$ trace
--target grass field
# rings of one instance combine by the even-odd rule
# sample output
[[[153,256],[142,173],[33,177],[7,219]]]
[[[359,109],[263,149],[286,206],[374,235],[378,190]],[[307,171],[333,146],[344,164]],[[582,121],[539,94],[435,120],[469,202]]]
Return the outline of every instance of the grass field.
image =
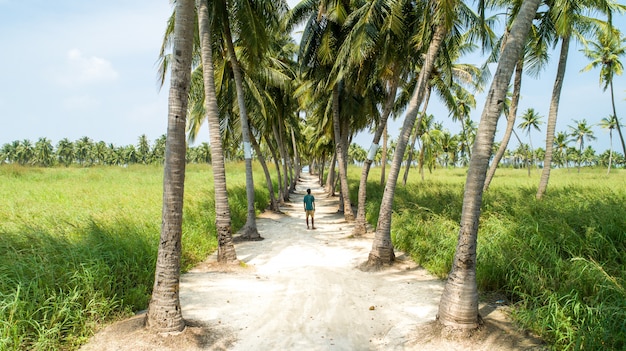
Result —
[[[153,283],[157,245],[160,232],[162,196],[162,168],[150,166],[73,168],[27,168],[3,165],[0,169],[0,237],[0,350],[44,350],[75,349],[88,338],[99,324],[146,308]],[[212,174],[208,166],[190,165],[186,173],[182,266],[185,270],[202,260],[216,248]],[[230,165],[227,170],[232,223],[235,230],[244,225],[246,212],[245,177],[242,165]],[[256,194],[257,208],[264,208],[269,196],[260,172],[256,177]]]
[[[480,290],[504,293],[513,304],[516,318],[522,325],[540,335],[557,350],[622,350],[626,348],[626,170],[615,170],[607,177],[603,169],[583,169],[580,174],[573,169],[552,170],[547,195],[540,201],[534,199],[541,171],[535,170],[529,178],[525,170],[500,169],[484,197],[478,238],[477,259],[477,278]],[[409,253],[416,261],[441,278],[445,278],[450,269],[458,234],[466,170],[455,169],[427,172],[422,182],[415,170],[406,187],[399,185],[395,196],[392,235],[396,248]],[[378,183],[370,181],[368,185],[368,221],[375,225],[383,189]],[[352,199],[356,199],[358,173],[353,172]],[[374,169],[369,179],[380,180],[380,169]]]
[[[86,340],[99,325],[146,308],[152,286],[161,218],[162,168],[153,166],[72,168],[25,168],[5,165],[0,167],[0,325],[0,350],[73,350]],[[534,199],[540,171],[528,177],[525,170],[500,169],[484,199],[478,250],[478,280],[481,291],[496,291],[507,296],[514,306],[515,316],[522,324],[540,335],[558,350],[623,349],[626,345],[626,259],[626,170],[615,170],[607,177],[604,170],[553,170],[547,196],[541,202]],[[450,267],[457,238],[466,170],[450,169],[426,173],[424,182],[414,170],[406,187],[399,185],[396,192],[392,233],[396,248],[404,251],[438,277],[445,278]],[[211,167],[191,165],[187,168],[183,238],[183,270],[188,269],[216,248]],[[244,164],[228,164],[227,175],[234,230],[244,225],[246,210]],[[375,224],[383,188],[379,183],[381,168],[373,168],[368,185],[368,220]],[[260,168],[255,165],[256,208],[264,208],[268,195]],[[360,169],[353,167],[350,175],[352,199],[356,199]]]

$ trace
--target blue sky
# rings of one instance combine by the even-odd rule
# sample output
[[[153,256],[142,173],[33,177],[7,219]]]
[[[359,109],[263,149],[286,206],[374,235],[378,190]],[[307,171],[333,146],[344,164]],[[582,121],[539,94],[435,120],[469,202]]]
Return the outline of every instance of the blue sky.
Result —
[[[0,47],[4,48],[0,60],[2,71],[0,75],[0,145],[16,140],[30,139],[33,143],[41,137],[47,137],[55,144],[64,136],[73,141],[84,136],[118,145],[136,144],[139,136],[144,133],[152,141],[166,132],[168,86],[159,91],[157,83],[156,63],[166,22],[171,13],[171,6],[168,0],[119,0],[97,1],[73,0],[0,0]],[[564,131],[577,120],[585,119],[593,125],[611,113],[609,91],[603,93],[598,82],[599,70],[578,73],[587,63],[578,44],[573,44],[562,94],[557,131]],[[531,106],[546,120],[557,61],[556,54],[540,80],[524,76],[520,114]],[[620,76],[614,80],[618,115],[626,122],[626,77]],[[433,96],[428,110],[452,132],[457,133],[461,127],[448,121],[448,113]],[[598,140],[590,144],[599,152],[608,148],[608,132],[594,126]],[[545,123],[541,132],[532,133],[533,146],[538,147],[545,143]],[[484,99],[480,94],[472,118],[477,122],[482,111]],[[388,128],[393,137],[397,136],[403,119],[399,118]],[[362,134],[355,140],[367,148],[371,141],[369,136]],[[626,33],[626,22],[623,16],[616,20],[616,25]],[[614,135],[614,148],[618,148],[617,135]],[[510,147],[517,147],[517,141],[512,140]],[[200,136],[199,141],[209,140]],[[505,127],[501,122],[499,131]]]

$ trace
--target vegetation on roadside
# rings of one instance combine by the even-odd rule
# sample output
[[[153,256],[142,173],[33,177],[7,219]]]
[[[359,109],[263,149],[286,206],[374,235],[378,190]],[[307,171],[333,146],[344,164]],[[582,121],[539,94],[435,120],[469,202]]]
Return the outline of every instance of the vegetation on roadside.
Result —
[[[520,170],[500,169],[490,191],[485,193],[479,233],[477,253],[477,280],[481,291],[496,291],[506,295],[514,307],[514,317],[522,326],[538,334],[557,350],[625,349],[626,345],[626,222],[626,171],[620,170],[608,177],[603,169],[587,169],[580,173],[563,169],[554,170],[547,196],[539,201],[534,199],[538,174],[530,178]],[[438,277],[445,278],[449,272],[457,241],[465,177],[464,170],[438,170],[420,182],[416,171],[406,187],[399,187],[395,196],[392,235],[396,249],[404,251],[420,264]],[[368,220],[373,226],[376,222],[379,204],[384,188],[371,180],[368,184]],[[377,179],[375,168],[371,179]],[[355,171],[352,178],[359,179]],[[358,189],[352,188],[354,197]]]
[[[34,168],[3,164],[0,168],[0,198],[4,199],[0,212],[0,338],[0,350],[75,350],[102,324],[122,316],[126,316],[146,308],[152,288],[160,229],[162,201],[162,168],[155,166],[105,167]],[[216,249],[211,167],[204,165],[189,165],[186,172],[182,270],[186,271]],[[237,230],[244,224],[247,209],[243,165],[232,163],[227,170],[233,230]],[[267,190],[260,182],[256,190],[256,208],[264,209],[269,200]]]

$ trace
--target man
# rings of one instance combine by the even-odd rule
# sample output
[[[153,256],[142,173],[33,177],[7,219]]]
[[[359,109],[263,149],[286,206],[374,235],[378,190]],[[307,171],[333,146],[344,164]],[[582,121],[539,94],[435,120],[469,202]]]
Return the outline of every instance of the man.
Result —
[[[307,195],[304,196],[303,200],[306,217],[307,229],[309,229],[309,215],[311,218],[311,225],[312,229],[316,229],[314,225],[315,200],[314,196],[312,195],[311,194],[311,189],[307,189]]]

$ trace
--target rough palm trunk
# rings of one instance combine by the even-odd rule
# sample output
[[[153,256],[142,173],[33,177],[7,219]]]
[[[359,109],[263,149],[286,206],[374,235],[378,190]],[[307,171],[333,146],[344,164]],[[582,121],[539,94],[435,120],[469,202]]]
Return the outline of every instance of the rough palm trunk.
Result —
[[[570,36],[568,35],[562,38],[562,43],[556,77],[553,89],[548,118],[546,136],[546,146],[543,169],[541,174],[540,181],[536,195],[536,199],[541,199],[547,190],[551,169],[551,164],[553,156],[555,130],[557,120],[560,97],[565,75],[570,40]]]
[[[207,1],[199,0],[197,9],[203,70],[205,102],[205,106],[210,137],[215,199],[216,227],[218,243],[217,256],[218,262],[233,262],[237,261],[236,253],[232,239],[232,230],[229,205],[228,201],[222,141],[220,132],[219,117],[214,78],[214,71],[211,41],[211,29],[209,21],[208,5]]]
[[[347,178],[347,172],[345,156],[345,146],[344,135],[347,135],[347,130],[344,130],[342,135],[341,126],[339,106],[340,92],[339,84],[336,84],[333,88],[333,123],[334,135],[339,172],[339,176],[341,193],[343,194],[342,199],[344,218],[347,221],[354,221],[354,215],[351,206],[349,195],[349,188]]]
[[[399,137],[383,195],[379,215],[375,236],[369,256],[364,268],[377,268],[384,264],[390,264],[395,260],[395,256],[390,234],[393,199],[400,169],[405,150],[421,104],[428,88],[428,81],[434,66],[434,62],[440,47],[448,31],[444,25],[439,25],[436,29],[426,54],[424,65],[418,77],[417,85],[409,104],[401,133]]]
[[[406,186],[407,181],[411,163],[412,163],[414,150],[416,141],[417,141],[419,129],[420,129],[419,125],[415,128],[415,133],[412,138],[407,159],[407,166],[406,166],[403,178],[403,186]],[[422,115],[425,116],[427,110],[431,92],[431,87],[429,87],[426,93],[424,100],[424,106],[422,110]]]
[[[289,178],[287,166],[287,157],[286,152],[283,141],[281,130],[276,124],[272,124],[273,131],[281,158],[282,162],[283,177],[283,185],[281,189],[281,193],[283,197],[282,201],[289,202]]]
[[[507,118],[507,124],[504,136],[497,152],[492,161],[488,171],[483,189],[483,191],[487,191],[495,173],[500,161],[505,153],[512,134],[515,123],[516,116],[519,103],[521,88],[524,59],[522,55],[516,65],[514,82],[510,108]]]
[[[295,160],[295,181],[293,184],[293,189],[295,192],[295,186],[300,177],[301,169],[302,169],[301,162],[299,156],[294,130],[293,126],[290,130],[291,134],[293,149]]]
[[[336,149],[334,153],[333,151],[333,156],[330,163],[329,168],[328,175],[326,181],[326,190],[330,197],[331,196],[335,196],[335,176],[336,170],[335,166],[337,161],[337,154]]]
[[[386,177],[385,177],[387,161],[388,134],[387,131],[388,126],[386,125],[385,124],[382,137],[383,139],[382,151],[381,158],[381,176],[380,181],[381,187],[385,182]]]
[[[270,198],[270,202],[269,207],[271,211],[280,212],[279,206],[274,195],[273,185],[270,173],[268,168],[266,162],[265,158],[262,153],[259,145],[254,136],[254,135],[250,134],[250,139],[253,147],[261,165],[266,179],[266,185],[267,185]]]
[[[282,176],[280,168],[279,159],[277,156],[277,153],[272,143],[268,139],[268,135],[264,135],[265,139],[271,154],[274,161],[277,174],[278,188],[278,199],[279,203],[281,206],[285,204],[284,199],[282,195]]]
[[[358,195],[358,203],[357,214],[352,234],[354,236],[359,236],[364,235],[367,231],[366,215],[365,211],[366,197],[367,180],[369,172],[379,146],[379,142],[384,130],[386,129],[387,121],[392,109],[394,103],[398,85],[397,80],[397,76],[393,78],[390,84],[391,85],[389,95],[386,100],[383,112],[378,126],[375,132],[368,156],[363,165],[360,181]]]
[[[614,93],[613,80],[611,79],[609,83],[610,85],[611,99],[612,103],[613,115],[616,121],[616,126],[621,143],[624,157],[626,157],[626,144],[625,144],[620,125],[619,120],[617,117],[615,103]]]
[[[185,135],[186,125],[186,116],[190,83],[192,50],[194,35],[195,16],[193,0],[179,0],[176,4],[171,83],[169,95],[168,123],[166,141],[166,152],[164,168],[162,222],[156,264],[154,286],[146,317],[146,327],[157,333],[181,332],[186,326],[182,315],[179,295],[182,227],[186,147]]]
[[[241,125],[244,152],[246,176],[247,212],[247,219],[242,231],[241,237],[250,240],[259,240],[263,239],[260,235],[257,228],[256,221],[255,202],[254,185],[252,167],[251,144],[249,138],[249,126],[243,88],[243,83],[240,66],[236,56],[231,35],[229,22],[226,20],[224,23],[224,30],[226,46],[231,63],[235,82]]]
[[[499,61],[480,121],[473,150],[465,186],[458,242],[450,273],[446,282],[439,306],[438,317],[439,322],[446,326],[463,329],[473,329],[478,327],[480,322],[478,311],[478,295],[476,283],[476,254],[478,227],[482,202],[483,187],[491,153],[498,119],[502,111],[512,73],[522,50],[535,13],[541,0],[525,0],[510,32],[510,36]]]

